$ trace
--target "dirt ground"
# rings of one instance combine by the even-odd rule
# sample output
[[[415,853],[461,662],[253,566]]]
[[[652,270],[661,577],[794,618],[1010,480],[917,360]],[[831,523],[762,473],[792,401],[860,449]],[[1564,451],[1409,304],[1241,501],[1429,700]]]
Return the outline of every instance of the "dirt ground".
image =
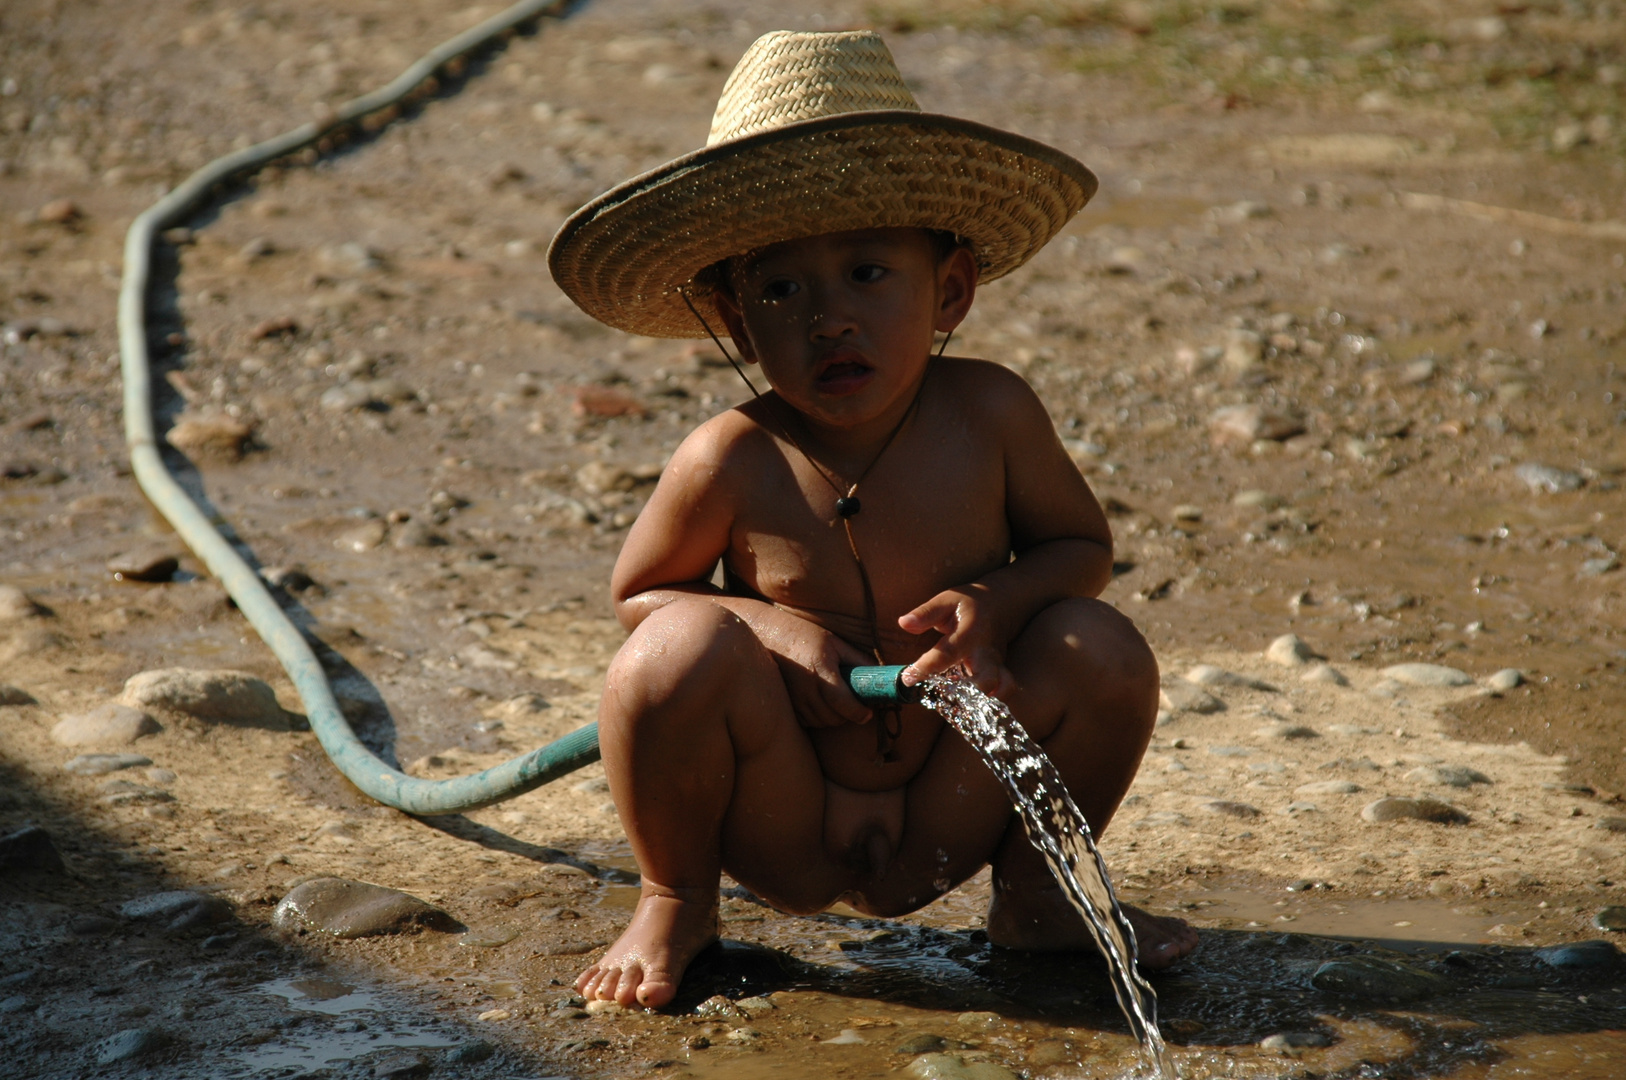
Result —
[[[616,334],[578,314],[550,282],[542,255],[566,213],[615,182],[701,144],[723,79],[750,41],[769,28],[879,27],[925,108],[1011,127],[1074,153],[1102,177],[1098,199],[1024,270],[984,288],[954,350],[1005,362],[1029,378],[1113,519],[1119,572],[1105,596],[1134,617],[1164,661],[1170,711],[1103,849],[1126,895],[1206,929],[1199,959],[1164,992],[1173,1040],[1220,1075],[1356,1075],[1495,1075],[1549,1051],[1541,1025],[1518,1027],[1478,1058],[1436,1053],[1451,1018],[1384,1026],[1358,1010],[1330,1023],[1337,1044],[1288,1066],[1253,1045],[1319,1002],[1209,1010],[1199,987],[1267,931],[1524,949],[1598,935],[1588,921],[1626,894],[1626,683],[1626,535],[1626,130],[1621,3],[1065,2],[819,4],[586,2],[495,49],[393,123],[264,171],[161,245],[152,308],[161,425],[242,423],[252,434],[170,455],[183,479],[281,581],[321,642],[349,715],[419,776],[450,776],[495,763],[592,720],[603,670],[622,638],[607,601],[609,567],[661,464],[687,431],[747,393],[706,348]],[[120,750],[152,759],[136,799],[60,767],[77,752],[49,739],[57,719],[113,699],[131,674],[159,667],[247,670],[301,707],[264,646],[142,499],[122,454],[115,312],[124,231],[134,216],[196,167],[383,83],[430,46],[500,9],[437,2],[81,3],[11,0],[0,15],[0,577],[42,606],[0,622],[0,679],[30,700],[0,707],[0,835],[34,822],[51,833],[63,872],[0,871],[0,1044],[25,1075],[875,1076],[909,1062],[890,1048],[911,1031],[954,1029],[970,1054],[1032,1076],[1113,1075],[1130,1052],[1109,1007],[1015,993],[976,943],[985,879],[895,926],[845,916],[789,920],[731,893],[723,917],[733,940],[670,1015],[577,1017],[567,984],[624,919],[636,874],[596,768],[499,807],[425,822],[377,807],[337,776],[308,732],[175,724]],[[271,932],[270,910],[296,881],[324,873],[400,888],[445,909],[469,931],[321,942]],[[130,898],[183,887],[226,899],[231,922],[168,932],[116,913]],[[1363,822],[1368,801],[1430,795],[1466,813],[1466,824]],[[1295,633],[1350,683],[1310,682],[1262,653]],[[1590,1023],[1598,1064],[1518,1075],[1621,1075],[1618,1013]],[[1382,669],[1409,661],[1449,665],[1480,682],[1446,690],[1395,683]],[[180,557],[169,582],[115,581],[108,561],[131,553]],[[97,1066],[97,1041],[127,1028],[161,1032],[160,1048]],[[286,1049],[319,1036],[345,1048],[328,1065]],[[971,978],[888,959],[895,940]],[[1246,677],[1197,687],[1179,677],[1201,662]],[[1478,771],[1488,782],[1440,783],[1442,765]],[[1509,667],[1523,683],[1495,693],[1482,680]],[[717,992],[768,1004],[695,1008]]]

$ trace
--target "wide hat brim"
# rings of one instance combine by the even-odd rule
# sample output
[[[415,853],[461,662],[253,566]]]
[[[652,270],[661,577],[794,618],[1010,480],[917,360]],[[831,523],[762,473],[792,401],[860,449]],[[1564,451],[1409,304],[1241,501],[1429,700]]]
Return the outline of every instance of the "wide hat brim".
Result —
[[[614,328],[652,337],[698,338],[706,333],[683,300],[682,290],[695,291],[695,276],[716,262],[775,243],[828,233],[881,227],[918,227],[951,231],[970,245],[984,281],[1004,275],[1027,261],[1083,207],[1099,187],[1096,177],[1077,159],[1035,140],[960,118],[903,110],[848,113],[789,124],[695,151],[619,185],[572,214],[549,245],[548,264],[556,283],[583,311]],[[701,291],[690,298],[709,316],[709,295]]]

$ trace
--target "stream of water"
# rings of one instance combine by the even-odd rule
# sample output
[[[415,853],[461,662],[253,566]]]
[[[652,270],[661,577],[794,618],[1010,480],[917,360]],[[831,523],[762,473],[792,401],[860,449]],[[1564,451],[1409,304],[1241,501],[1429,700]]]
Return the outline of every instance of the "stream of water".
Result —
[[[1070,796],[1054,763],[1015,719],[1005,704],[983,693],[962,673],[955,672],[930,677],[918,685],[923,705],[941,714],[974,748],[1005,787],[1031,842],[1039,849],[1068,900],[1076,908],[1108,964],[1112,989],[1136,1039],[1159,1077],[1174,1080],[1179,1076],[1156,1022],[1156,994],[1137,969],[1135,935],[1117,899],[1087,821]]]

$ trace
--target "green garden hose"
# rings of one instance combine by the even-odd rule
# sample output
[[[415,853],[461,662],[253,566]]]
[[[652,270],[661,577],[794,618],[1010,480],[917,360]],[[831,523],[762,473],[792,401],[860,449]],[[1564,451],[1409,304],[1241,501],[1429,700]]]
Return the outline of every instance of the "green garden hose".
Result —
[[[310,643],[283,610],[259,576],[180,485],[163,462],[153,424],[146,304],[155,237],[204,205],[220,184],[249,175],[268,163],[311,146],[336,130],[396,106],[451,62],[527,22],[562,11],[564,0],[523,0],[507,10],[431,50],[385,87],[345,104],[326,122],[309,124],[207,164],[137,217],[127,233],[118,315],[126,439],[135,478],[148,498],[223,587],[276,657],[295,686],[317,739],[337,769],[370,798],[406,813],[423,816],[456,813],[496,803],[534,789],[599,759],[597,724],[585,726],[545,746],[478,773],[448,780],[418,780],[388,765],[362,743],[344,717]],[[869,704],[892,704],[907,696],[900,679],[902,668],[860,668],[847,673],[855,692]]]

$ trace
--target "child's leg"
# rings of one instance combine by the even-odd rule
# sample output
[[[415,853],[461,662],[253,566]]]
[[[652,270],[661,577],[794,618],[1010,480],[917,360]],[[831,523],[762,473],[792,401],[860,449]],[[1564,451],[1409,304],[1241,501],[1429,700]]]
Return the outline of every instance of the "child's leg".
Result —
[[[841,893],[846,874],[825,856],[823,838],[825,783],[807,736],[796,721],[776,663],[745,624],[725,609],[703,600],[683,600],[652,613],[630,636],[609,669],[600,712],[600,740],[612,794],[642,872],[642,896],[626,931],[602,959],[581,975],[577,987],[584,997],[659,1008],[673,997],[686,965],[717,936],[717,886],[722,865],[750,866],[759,893],[762,881],[774,883],[764,896],[787,910],[819,911]]]
[[[1152,731],[1158,702],[1158,670],[1150,649],[1128,619],[1100,600],[1059,602],[1036,617],[1013,644],[1006,661],[1021,690],[1009,702],[1016,716],[1040,741],[1061,772],[1070,793],[1099,839],[1131,784]],[[991,940],[1012,947],[1049,950],[1087,947],[1090,938],[1019,822],[1013,819],[992,861],[995,889],[987,924]],[[1182,920],[1154,916],[1125,904],[1125,911],[1136,931],[1139,962],[1149,968],[1165,967],[1197,945],[1196,932]]]

